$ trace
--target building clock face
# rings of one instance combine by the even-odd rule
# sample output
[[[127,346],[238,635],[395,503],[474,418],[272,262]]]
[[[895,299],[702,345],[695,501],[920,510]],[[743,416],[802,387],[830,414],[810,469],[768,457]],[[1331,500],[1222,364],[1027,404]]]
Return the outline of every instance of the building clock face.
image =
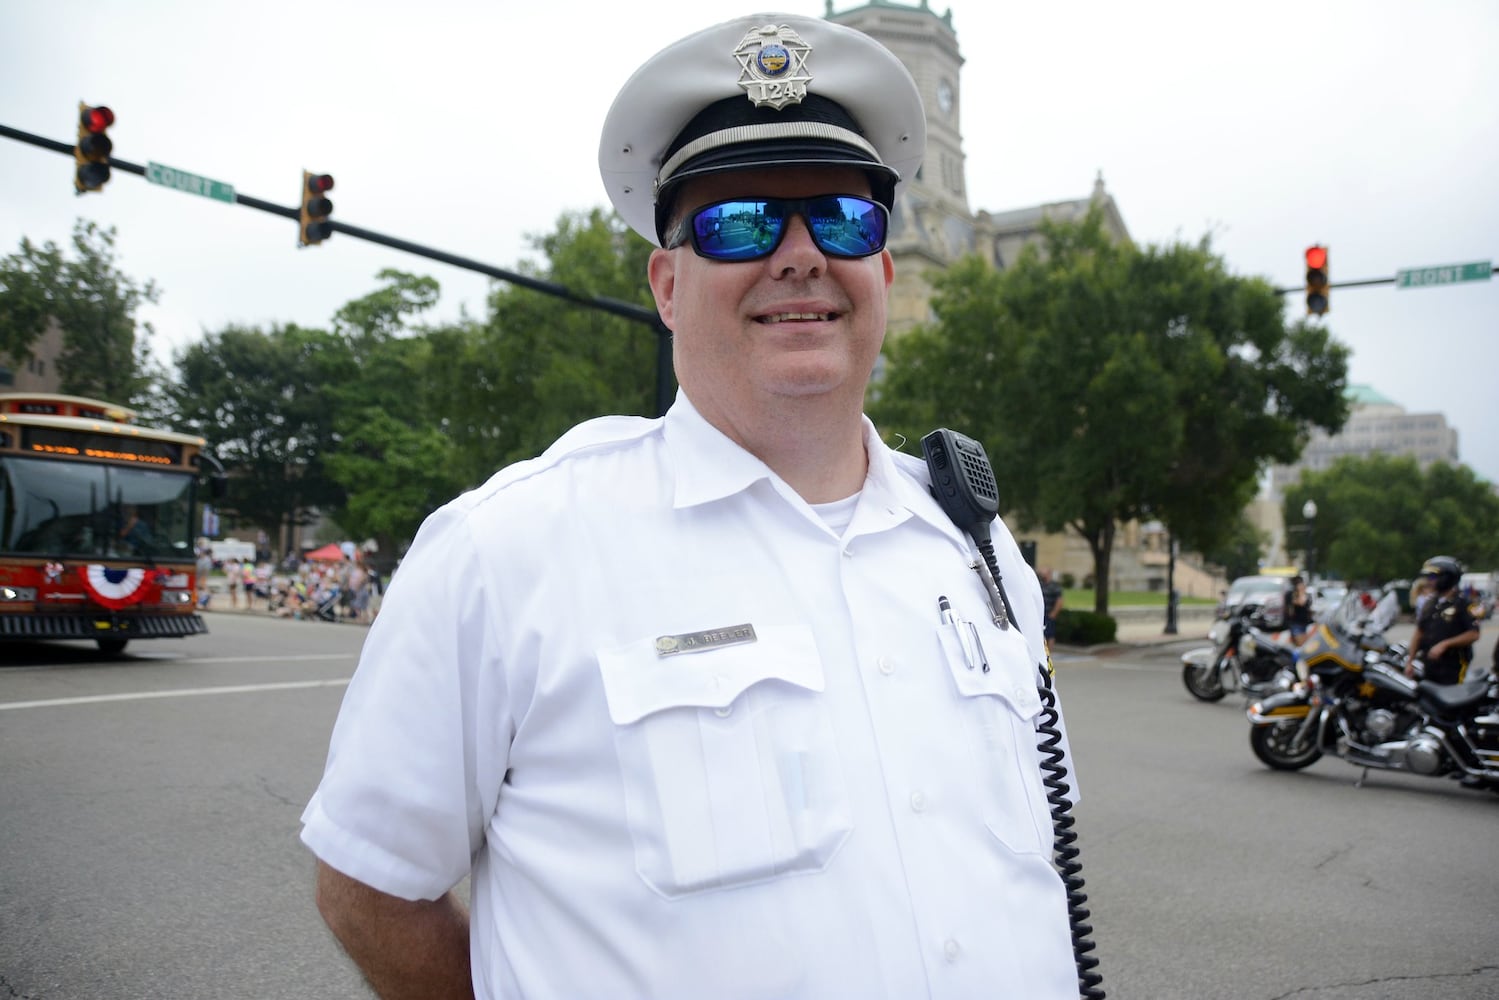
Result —
[[[953,91],[949,82],[946,79],[939,81],[937,92],[937,101],[939,109],[943,115],[947,115],[951,113],[953,102]]]

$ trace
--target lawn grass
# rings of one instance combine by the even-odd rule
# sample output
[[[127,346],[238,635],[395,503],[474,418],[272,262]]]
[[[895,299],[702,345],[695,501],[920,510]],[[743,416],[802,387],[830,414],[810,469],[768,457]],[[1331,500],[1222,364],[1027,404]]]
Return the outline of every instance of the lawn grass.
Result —
[[[1121,607],[1158,607],[1164,609],[1166,605],[1166,593],[1162,591],[1119,591],[1109,593],[1109,604],[1110,608]],[[1095,595],[1093,589],[1066,589],[1064,593],[1064,607],[1081,610],[1091,610],[1095,603]],[[1182,596],[1178,606],[1216,606],[1216,599],[1206,598],[1197,598]]]

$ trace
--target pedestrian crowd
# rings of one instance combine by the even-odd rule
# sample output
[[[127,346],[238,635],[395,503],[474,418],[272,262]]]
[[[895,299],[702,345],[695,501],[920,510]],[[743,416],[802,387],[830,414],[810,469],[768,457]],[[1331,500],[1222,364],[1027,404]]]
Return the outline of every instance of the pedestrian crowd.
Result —
[[[280,617],[297,619],[344,620],[362,624],[369,624],[377,613],[383,589],[381,575],[366,563],[361,552],[340,561],[297,559],[290,556],[277,568],[269,560],[250,561],[231,558],[222,563],[223,594],[218,593],[212,585],[215,564],[207,549],[200,551],[197,562],[198,608],[210,609],[221,596],[227,601],[227,610],[262,611]]]

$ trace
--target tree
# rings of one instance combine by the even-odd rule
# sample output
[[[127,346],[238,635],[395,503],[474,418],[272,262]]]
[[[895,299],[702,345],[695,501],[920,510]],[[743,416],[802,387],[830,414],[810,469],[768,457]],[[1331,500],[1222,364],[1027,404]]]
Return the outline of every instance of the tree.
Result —
[[[350,536],[377,539],[380,552],[394,558],[428,513],[468,485],[455,471],[458,464],[453,441],[443,432],[440,387],[447,379],[438,372],[456,362],[452,355],[433,351],[434,342],[445,343],[448,334],[463,339],[462,327],[446,330],[435,340],[431,331],[410,328],[410,319],[435,305],[440,290],[436,280],[387,268],[378,274],[385,287],[343,306],[335,316],[335,331],[351,358],[350,377],[332,389],[338,445],[327,457],[327,473],[344,490],[345,502],[330,514]]]
[[[1094,558],[1095,610],[1106,614],[1115,525],[1138,517],[1160,518],[1187,547],[1215,548],[1229,542],[1265,461],[1294,461],[1312,425],[1335,431],[1347,416],[1343,394],[1347,352],[1319,328],[1285,325],[1281,300],[1266,281],[1231,276],[1208,244],[1140,248],[1108,238],[1096,209],[1078,223],[1042,223],[1042,246],[1029,248],[1002,273],[977,258],[964,259],[936,279],[932,306],[938,321],[886,345],[886,374],[873,388],[870,412],[890,437],[915,440],[938,423],[956,427],[984,442],[996,467],[1004,504],[1023,526],[1075,531],[1087,541]]]
[[[136,322],[135,314],[142,302],[156,302],[159,293],[151,281],[139,285],[115,266],[115,229],[104,229],[92,222],[77,220],[72,237],[73,256],[68,257],[50,241],[39,247],[23,238],[19,252],[0,259],[0,353],[15,359],[29,357],[36,341],[44,332],[49,318],[55,318],[64,333],[64,347],[58,363],[62,392],[139,404],[152,394],[149,346],[150,324]]]
[[[348,497],[335,516],[350,533],[378,537],[382,551],[399,551],[429,512],[461,491],[479,485],[501,467],[537,455],[572,424],[608,413],[647,414],[654,412],[656,334],[649,327],[523,288],[497,287],[490,297],[490,318],[434,328],[410,328],[410,319],[436,300],[436,283],[388,270],[380,275],[388,287],[340,309],[334,327],[359,362],[355,375],[334,393],[338,400],[338,450],[328,458],[328,468]],[[624,227],[616,217],[598,211],[563,215],[555,232],[531,240],[545,261],[523,263],[521,271],[584,295],[646,304],[651,302],[644,268],[651,246]]]
[[[499,287],[490,297],[491,316],[482,325],[444,335],[441,353],[445,361],[444,426],[457,445],[463,478],[476,484],[504,465],[537,455],[572,424],[604,414],[653,414],[655,408],[656,334],[649,326],[519,287]],[[646,262],[652,247],[613,216],[596,209],[588,213],[563,215],[554,234],[533,238],[532,245],[545,256],[545,266],[525,263],[520,270],[581,294],[654,307],[646,279]]]
[[[1242,576],[1255,574],[1260,564],[1260,558],[1268,539],[1242,512],[1235,525],[1222,543],[1215,547],[1202,550],[1202,556],[1207,561],[1222,567],[1230,580]]]
[[[208,438],[210,448],[229,471],[230,491],[221,506],[259,526],[308,524],[313,511],[338,508],[344,501],[344,489],[327,474],[324,461],[336,447],[334,426],[337,388],[353,369],[343,340],[325,331],[286,326],[267,331],[233,326],[207,336],[176,355],[176,380],[170,389],[180,424]]]
[[[1413,576],[1425,560],[1436,554],[1452,555],[1468,565],[1483,568],[1499,565],[1499,497],[1467,467],[1438,461],[1423,471],[1413,457],[1376,454],[1367,456],[1344,456],[1325,470],[1307,470],[1285,494],[1283,513],[1286,525],[1303,552],[1315,545],[1318,571],[1369,584]],[[1308,498],[1316,501],[1316,518],[1310,524],[1301,513]]]

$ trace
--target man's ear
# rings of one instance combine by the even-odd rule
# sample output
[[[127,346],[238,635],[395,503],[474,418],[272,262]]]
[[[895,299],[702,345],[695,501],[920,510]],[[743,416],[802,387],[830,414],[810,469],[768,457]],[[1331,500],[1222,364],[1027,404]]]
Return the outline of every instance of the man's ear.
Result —
[[[667,328],[674,329],[674,301],[676,253],[658,248],[653,251],[648,262],[648,281],[656,303],[657,310]]]

